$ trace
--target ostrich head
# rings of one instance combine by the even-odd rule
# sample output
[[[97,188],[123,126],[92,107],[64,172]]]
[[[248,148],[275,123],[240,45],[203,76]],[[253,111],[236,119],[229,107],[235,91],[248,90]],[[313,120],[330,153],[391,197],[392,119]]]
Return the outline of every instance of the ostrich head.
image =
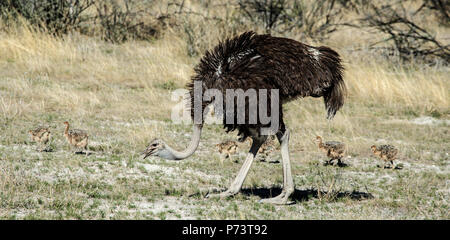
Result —
[[[147,147],[143,153],[141,154],[144,154],[144,159],[148,157],[149,156],[158,156],[162,157],[161,154],[165,152],[163,151],[167,151],[166,146],[166,145],[162,140],[158,139],[154,139]]]
[[[144,155],[144,159],[149,156],[157,156],[169,160],[181,160],[186,158],[192,155],[196,150],[199,144],[201,133],[202,125],[193,125],[193,135],[190,142],[189,146],[185,150],[181,151],[177,151],[173,149],[163,141],[159,139],[154,139],[148,146],[142,154]]]
[[[68,140],[70,136],[69,135],[69,123],[70,122],[66,121],[64,122],[63,122],[65,126],[64,132],[63,134]]]
[[[33,141],[36,134],[35,133],[33,130],[29,130],[28,132],[30,135],[30,139]]]
[[[378,154],[379,150],[378,152],[376,145],[372,145],[371,148],[371,149],[374,154]]]
[[[321,136],[316,136],[315,142],[319,144],[322,143],[322,139]]]

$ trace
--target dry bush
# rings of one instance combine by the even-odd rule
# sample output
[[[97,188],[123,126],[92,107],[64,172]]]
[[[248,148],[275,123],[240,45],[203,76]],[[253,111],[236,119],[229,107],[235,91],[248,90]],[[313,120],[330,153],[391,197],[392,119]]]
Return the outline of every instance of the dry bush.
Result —
[[[284,0],[242,0],[238,2],[244,17],[245,17],[255,24],[262,24],[266,32],[270,34],[273,31],[285,32],[296,25],[301,25],[301,15],[303,14],[303,10],[302,5],[295,1],[291,7],[288,2]]]
[[[154,22],[151,15],[146,9],[146,5],[135,1],[126,0],[120,1],[110,1],[102,0],[95,3],[97,15],[96,16],[96,21],[101,25],[99,32],[103,39],[112,42],[120,43],[130,39],[145,40],[152,40],[159,32],[159,27]]]
[[[321,40],[325,39],[332,33],[337,31],[342,22],[345,10],[358,9],[358,6],[367,1],[364,0],[320,0],[311,2],[300,0],[295,0],[291,1],[285,0],[239,0],[240,18],[248,20],[256,26],[262,26],[266,33],[273,33],[284,34],[297,29],[305,37]]]
[[[237,24],[234,20],[236,17],[235,5],[232,1],[228,2],[219,3],[211,1],[195,1],[191,2],[182,0],[178,1],[174,0],[162,4],[161,9],[157,14],[157,19],[170,34],[174,34],[179,36],[186,40],[187,54],[191,57],[198,57],[207,50],[212,48],[218,41],[235,35],[248,29],[243,24]]]
[[[371,45],[374,46],[387,43],[388,46],[382,47],[390,55],[398,56],[401,60],[405,62],[413,60],[423,60],[428,63],[435,63],[442,60],[447,65],[450,61],[450,44],[445,44],[438,40],[431,30],[420,24],[429,12],[424,10],[424,6],[430,1],[423,1],[423,3],[417,10],[413,11],[406,7],[409,1],[395,1],[380,6],[372,3],[364,11],[365,16],[360,20],[361,24],[361,28],[373,29],[388,36],[388,38]]]
[[[72,30],[78,30],[81,24],[86,22],[90,19],[83,13],[95,2],[91,0],[16,0],[6,0],[0,2],[0,11],[3,18],[17,19],[18,15],[24,18],[32,24],[53,34],[64,34],[69,32]]]
[[[449,14],[450,9],[450,5],[448,1],[449,0],[424,0],[424,1],[418,11],[422,9],[423,8],[427,8],[431,10],[436,12],[437,18],[441,23],[447,25],[445,26],[450,26],[450,12]]]
[[[112,1],[106,0],[95,1],[91,0],[46,0],[40,1],[34,0],[30,1],[18,0],[16,1],[10,0],[0,2],[0,10],[4,20],[10,23],[17,23],[18,19],[23,18],[33,26],[52,34],[60,35],[75,31],[85,34],[99,36],[105,40],[116,43],[120,43],[131,39],[144,40],[150,40],[154,38],[159,34],[160,30],[152,15],[147,10],[153,3],[152,1],[140,2],[142,1],[120,0],[116,0]]]

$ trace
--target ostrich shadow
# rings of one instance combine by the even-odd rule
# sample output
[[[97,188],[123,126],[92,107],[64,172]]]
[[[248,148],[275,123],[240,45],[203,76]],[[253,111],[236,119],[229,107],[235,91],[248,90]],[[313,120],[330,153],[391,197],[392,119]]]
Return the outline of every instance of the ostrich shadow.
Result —
[[[294,193],[289,197],[296,202],[302,202],[307,201],[313,198],[320,198],[320,196],[326,196],[332,194],[335,199],[348,198],[359,201],[361,200],[372,199],[374,198],[372,194],[364,192],[354,191],[341,191],[334,193],[330,193],[326,191],[319,191],[316,189],[304,189],[306,190],[295,189]],[[278,195],[282,192],[282,188],[278,187],[274,187],[270,188],[247,188],[241,189],[240,193],[246,196],[257,196],[262,199],[274,197]]]
[[[349,167],[349,164],[343,162],[339,162],[335,164],[327,162],[325,162],[324,161],[323,166],[331,166],[335,167],[344,168]]]
[[[333,193],[330,193],[326,191],[319,191],[316,189],[307,189],[303,190],[295,189],[294,193],[289,197],[295,202],[303,202],[308,201],[313,198],[319,198],[322,196],[331,196],[335,200],[346,198],[357,201],[365,200],[374,198],[371,193],[355,191],[341,191]],[[245,196],[257,196],[262,199],[269,198],[277,196],[282,192],[282,188],[278,187],[266,188],[245,188],[241,189],[239,193]],[[224,191],[227,189],[217,189],[213,188],[206,191],[206,193],[198,192],[188,195],[189,197],[200,196],[206,197],[210,193],[219,193]]]
[[[276,159],[277,160],[272,160],[260,159],[261,164],[262,163],[275,164],[279,164],[280,162],[280,161]]]
[[[89,156],[95,153],[91,152],[92,151],[78,151],[73,154],[78,155],[82,155]]]
[[[39,152],[46,152],[47,153],[54,152],[54,149],[48,147],[46,148],[45,148]]]
[[[328,160],[323,162],[323,166],[331,166],[343,168],[349,167],[349,164],[339,160],[340,161],[334,161],[334,164],[332,160]]]

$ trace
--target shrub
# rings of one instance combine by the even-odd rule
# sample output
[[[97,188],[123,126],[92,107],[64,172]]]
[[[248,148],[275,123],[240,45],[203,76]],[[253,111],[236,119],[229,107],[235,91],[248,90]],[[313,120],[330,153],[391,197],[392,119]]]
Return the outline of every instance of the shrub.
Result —
[[[82,14],[95,2],[92,0],[5,0],[0,2],[0,8],[3,18],[9,18],[16,19],[19,15],[23,17],[32,24],[53,34],[62,34],[79,28],[80,24],[88,20],[89,19]]]

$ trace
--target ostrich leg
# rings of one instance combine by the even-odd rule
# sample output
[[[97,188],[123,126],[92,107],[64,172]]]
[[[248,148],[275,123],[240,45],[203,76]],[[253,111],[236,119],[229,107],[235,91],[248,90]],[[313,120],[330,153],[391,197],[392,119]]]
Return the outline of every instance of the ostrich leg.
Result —
[[[266,203],[277,204],[282,205],[291,204],[294,202],[288,201],[290,196],[295,191],[292,175],[289,156],[289,150],[288,146],[289,140],[289,136],[290,134],[287,128],[284,133],[281,131],[277,133],[277,137],[281,144],[281,151],[283,166],[283,189],[281,194],[273,198],[263,199],[259,202]]]
[[[40,142],[38,142],[37,146],[38,144],[37,148],[37,151],[42,152],[42,143]]]
[[[245,161],[239,172],[237,176],[227,191],[217,194],[208,194],[207,198],[211,198],[218,197],[223,198],[235,195],[239,192],[247,175],[253,161],[259,149],[264,142],[266,140],[267,136],[263,136],[258,138],[255,137],[255,141],[254,139],[253,142]]]

